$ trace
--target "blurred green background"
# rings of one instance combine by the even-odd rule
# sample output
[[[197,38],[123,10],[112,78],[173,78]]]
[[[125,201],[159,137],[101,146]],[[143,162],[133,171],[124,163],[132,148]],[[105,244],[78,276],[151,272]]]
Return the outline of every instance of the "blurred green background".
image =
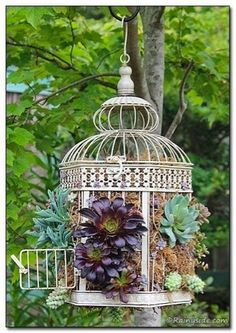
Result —
[[[116,326],[121,327],[134,325],[131,309],[76,308],[66,305],[55,311],[48,309],[44,299],[48,292],[26,292],[19,289],[18,270],[10,258],[11,254],[19,255],[20,249],[34,247],[35,239],[26,232],[32,228],[35,205],[43,206],[47,198],[47,190],[55,188],[58,184],[58,164],[67,150],[79,141],[96,133],[91,118],[102,102],[114,95],[118,77],[107,77],[89,81],[79,86],[75,86],[51,97],[46,104],[33,104],[35,99],[45,97],[67,85],[90,75],[105,73],[117,74],[120,64],[119,58],[122,51],[123,36],[120,22],[112,18],[107,7],[7,7],[7,197],[7,263],[8,271],[7,294],[7,326],[12,327],[37,327]],[[194,67],[186,86],[186,97],[188,108],[172,140],[183,148],[195,165],[193,173],[193,181],[194,195],[209,208],[212,214],[209,225],[203,225],[210,253],[206,260],[209,265],[209,270],[205,272],[198,272],[203,279],[208,279],[208,284],[205,294],[199,295],[191,306],[180,306],[164,309],[162,313],[162,325],[167,327],[184,326],[200,327],[204,326],[227,327],[229,322],[229,127],[229,7],[192,7],[166,7],[165,12],[165,76],[163,133],[165,133],[178,108],[178,94],[179,84],[189,59],[194,59]],[[143,55],[141,18],[139,18],[139,34],[141,52]],[[127,8],[117,8],[121,15],[128,15]],[[197,317],[201,319],[200,324],[187,319]],[[170,321],[174,317],[180,318],[176,322]]]

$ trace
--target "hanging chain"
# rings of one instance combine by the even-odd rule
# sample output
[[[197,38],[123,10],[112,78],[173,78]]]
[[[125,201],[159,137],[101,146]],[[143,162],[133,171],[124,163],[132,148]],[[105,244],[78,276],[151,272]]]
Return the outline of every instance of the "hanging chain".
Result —
[[[120,57],[120,59],[121,63],[125,65],[130,61],[130,57],[128,53],[127,52],[127,46],[128,28],[128,23],[136,17],[140,10],[140,6],[136,6],[136,8],[132,14],[131,16],[124,16],[122,17],[115,13],[112,6],[108,6],[110,12],[113,17],[122,22],[122,26],[124,30],[124,49],[123,53]]]
[[[122,64],[126,64],[130,61],[130,57],[128,53],[127,52],[127,46],[128,30],[128,22],[125,21],[126,17],[124,15],[122,18],[122,26],[124,30],[124,48],[123,53],[120,57],[120,60]]]

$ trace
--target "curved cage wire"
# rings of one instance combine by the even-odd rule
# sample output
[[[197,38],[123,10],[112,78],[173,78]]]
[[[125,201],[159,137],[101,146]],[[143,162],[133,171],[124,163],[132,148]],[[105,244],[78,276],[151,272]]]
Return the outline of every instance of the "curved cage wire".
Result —
[[[102,104],[101,108],[94,114],[93,120],[94,124],[98,131],[117,130],[143,130],[154,131],[158,127],[159,121],[156,111],[153,108],[150,103],[140,98],[131,96],[122,96],[118,97],[112,98]]]
[[[117,156],[122,156],[125,161],[129,163],[139,162],[146,163],[155,162],[160,163],[171,164],[180,163],[185,165],[191,163],[188,157],[183,150],[167,138],[149,132],[137,131],[133,132],[119,131],[107,131],[84,140],[76,145],[67,153],[62,161],[61,165],[72,165],[80,161],[87,161],[85,162],[94,161],[105,162],[109,158]]]

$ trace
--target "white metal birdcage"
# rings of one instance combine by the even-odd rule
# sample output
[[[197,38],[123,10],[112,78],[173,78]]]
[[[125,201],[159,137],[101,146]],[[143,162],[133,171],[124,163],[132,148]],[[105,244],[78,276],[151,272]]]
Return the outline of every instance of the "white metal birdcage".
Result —
[[[158,123],[158,116],[151,104],[143,99],[134,96],[134,87],[130,77],[131,73],[131,68],[125,65],[120,68],[121,79],[118,84],[118,96],[107,100],[94,115],[93,121],[95,126],[100,133],[88,138],[77,144],[66,154],[60,166],[61,186],[72,191],[77,194],[78,208],[88,207],[90,196],[99,197],[100,193],[110,198],[121,196],[125,201],[129,193],[136,193],[138,200],[138,204],[142,211],[146,226],[149,230],[155,213],[155,206],[156,194],[161,195],[164,199],[167,194],[185,194],[191,196],[192,191],[191,180],[191,173],[192,165],[186,154],[175,144],[165,137],[155,134]],[[143,291],[129,295],[129,301],[126,305],[118,299],[114,300],[106,299],[100,290],[90,290],[85,279],[77,275],[76,289],[71,292],[71,303],[75,305],[92,306],[114,306],[149,307],[188,303],[191,302],[191,294],[185,291],[170,292],[155,289],[154,272],[154,262],[150,254],[150,234],[148,230],[142,237],[142,247],[140,251],[141,263],[141,273],[147,277],[147,284]]]

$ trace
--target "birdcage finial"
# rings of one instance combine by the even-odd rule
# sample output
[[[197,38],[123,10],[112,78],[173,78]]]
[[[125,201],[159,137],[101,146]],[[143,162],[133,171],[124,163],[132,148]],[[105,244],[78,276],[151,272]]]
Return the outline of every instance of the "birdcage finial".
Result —
[[[130,67],[125,64],[120,68],[119,72],[121,76],[117,86],[118,90],[118,95],[121,96],[127,96],[134,95],[134,83],[131,78],[132,71],[131,67]]]

